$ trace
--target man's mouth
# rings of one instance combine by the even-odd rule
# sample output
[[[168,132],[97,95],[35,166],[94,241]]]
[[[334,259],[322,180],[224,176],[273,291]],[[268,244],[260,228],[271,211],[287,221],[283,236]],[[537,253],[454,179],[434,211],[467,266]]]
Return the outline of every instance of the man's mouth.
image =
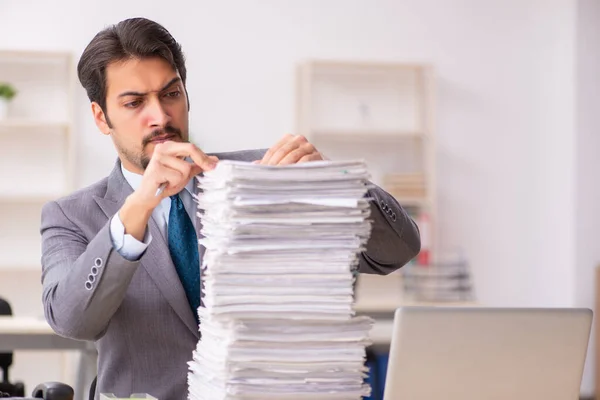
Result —
[[[169,140],[178,141],[182,141],[182,132],[178,129],[172,126],[167,126],[163,129],[158,129],[154,130],[151,134],[147,135],[142,141],[142,145],[144,148],[151,143],[154,144],[162,143]]]
[[[166,134],[168,135],[164,135],[158,136],[152,139],[151,142],[152,143],[156,144],[157,143],[161,143],[170,140],[174,139],[177,136],[172,134]]]

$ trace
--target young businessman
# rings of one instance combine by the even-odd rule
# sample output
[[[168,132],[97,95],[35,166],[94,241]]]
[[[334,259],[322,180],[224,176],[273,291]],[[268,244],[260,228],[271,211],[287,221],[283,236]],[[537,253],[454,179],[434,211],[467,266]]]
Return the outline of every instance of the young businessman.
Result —
[[[202,221],[197,219],[192,194],[195,190],[192,177],[203,171],[213,169],[217,160],[230,159],[281,165],[322,159],[320,153],[302,136],[287,135],[267,151],[254,150],[208,155],[189,142],[188,121],[189,102],[186,87],[186,68],[181,48],[165,28],[150,20],[138,18],[123,21],[98,33],[85,49],[78,66],[79,78],[90,99],[92,114],[99,130],[112,138],[119,159],[109,176],[90,186],[44,206],[41,220],[43,301],[46,319],[59,335],[76,339],[94,341],[99,353],[97,393],[108,392],[121,396],[146,392],[162,400],[185,399],[187,395],[187,364],[200,337],[195,310],[200,304],[200,263],[205,249],[198,245],[196,234]],[[365,251],[360,257],[360,273],[387,274],[401,267],[418,253],[421,246],[417,227],[397,202],[382,189],[371,189],[373,229]],[[164,191],[156,197],[157,189],[164,184]]]

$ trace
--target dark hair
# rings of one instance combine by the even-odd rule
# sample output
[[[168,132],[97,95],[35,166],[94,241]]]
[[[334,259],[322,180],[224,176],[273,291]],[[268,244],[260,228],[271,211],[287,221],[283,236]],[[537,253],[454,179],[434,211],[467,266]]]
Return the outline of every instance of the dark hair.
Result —
[[[95,36],[85,49],[78,63],[78,77],[91,102],[97,102],[106,115],[106,68],[110,63],[135,58],[161,57],[169,63],[180,75],[185,88],[186,74],[185,59],[180,45],[163,26],[153,21],[143,18],[133,18],[124,20],[101,31]]]

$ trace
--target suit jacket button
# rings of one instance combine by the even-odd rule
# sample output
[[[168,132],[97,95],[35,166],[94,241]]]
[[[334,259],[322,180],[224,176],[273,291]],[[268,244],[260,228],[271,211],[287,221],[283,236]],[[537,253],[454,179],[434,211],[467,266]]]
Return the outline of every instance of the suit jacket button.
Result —
[[[95,276],[98,275],[99,270],[98,269],[96,266],[93,266],[91,269],[91,275]]]
[[[393,219],[391,220],[396,221],[397,217],[396,219],[396,214],[392,212],[392,216],[391,214],[392,218]]]
[[[92,282],[88,281],[85,282],[85,287],[87,290],[91,290],[93,286]]]
[[[102,267],[103,263],[102,259],[100,258],[96,258],[94,262],[94,265],[99,268]]]

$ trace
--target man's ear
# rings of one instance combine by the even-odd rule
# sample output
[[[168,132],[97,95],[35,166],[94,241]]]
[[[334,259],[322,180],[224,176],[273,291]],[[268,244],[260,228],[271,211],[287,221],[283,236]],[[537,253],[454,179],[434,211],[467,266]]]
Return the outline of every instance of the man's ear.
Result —
[[[107,118],[104,112],[98,103],[92,102],[91,106],[94,119],[95,123],[98,128],[103,134],[108,135],[111,133],[111,128],[107,120]]]

